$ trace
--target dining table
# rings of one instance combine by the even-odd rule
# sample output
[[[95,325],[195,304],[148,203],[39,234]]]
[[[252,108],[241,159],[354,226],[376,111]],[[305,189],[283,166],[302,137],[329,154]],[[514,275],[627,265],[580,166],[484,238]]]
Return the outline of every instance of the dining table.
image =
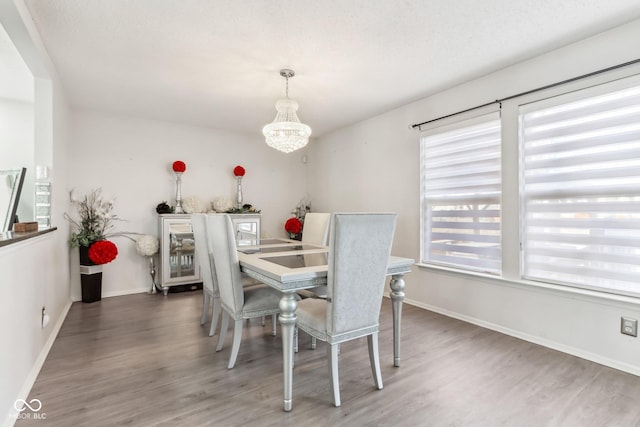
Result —
[[[281,331],[283,354],[283,411],[291,411],[293,406],[293,395],[294,335],[297,318],[296,314],[297,304],[297,291],[327,284],[328,262],[329,247],[307,244],[293,239],[263,239],[256,245],[238,247],[238,257],[241,270],[248,276],[263,282],[281,292],[279,321],[281,325]],[[389,295],[392,303],[393,333],[393,365],[400,367],[401,322],[405,283],[403,278],[415,263],[414,259],[390,256],[387,266],[387,276],[391,277]]]

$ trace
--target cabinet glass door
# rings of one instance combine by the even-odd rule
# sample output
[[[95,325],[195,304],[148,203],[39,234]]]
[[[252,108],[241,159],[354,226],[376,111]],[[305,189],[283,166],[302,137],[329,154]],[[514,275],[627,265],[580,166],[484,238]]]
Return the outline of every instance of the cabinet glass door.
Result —
[[[195,252],[195,240],[191,223],[190,215],[184,214],[160,214],[159,219],[160,253],[159,284],[166,296],[171,286],[196,285],[202,282],[200,271]]]
[[[237,246],[241,246],[256,245],[260,244],[260,222],[261,218],[260,214],[233,214],[230,215],[235,232]]]
[[[192,276],[195,274],[194,253],[195,248],[194,239],[190,224],[180,224],[172,223],[169,230],[170,238],[170,278],[181,278],[187,276]]]
[[[236,237],[237,245],[240,246],[255,245],[259,244],[258,233],[258,223],[254,221],[248,222],[236,222]]]

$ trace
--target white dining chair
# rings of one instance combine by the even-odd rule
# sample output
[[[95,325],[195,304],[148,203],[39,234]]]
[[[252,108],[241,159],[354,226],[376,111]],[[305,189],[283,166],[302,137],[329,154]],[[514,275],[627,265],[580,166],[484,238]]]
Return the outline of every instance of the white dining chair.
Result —
[[[280,293],[266,285],[259,285],[244,287],[237,252],[235,235],[230,217],[226,214],[209,214],[207,218],[207,230],[212,253],[222,309],[222,321],[216,351],[221,351],[223,347],[230,317],[234,320],[233,342],[228,366],[228,370],[234,367],[239,350],[242,334],[244,320],[263,316],[276,315],[279,311]]]
[[[328,246],[329,229],[331,214],[329,213],[322,213],[310,212],[305,215],[303,228],[301,242],[315,245],[324,246]],[[325,297],[327,287],[323,285],[299,291],[298,293],[302,298],[317,297]]]
[[[341,406],[340,397],[338,367],[338,345],[343,342],[366,336],[368,341],[370,363],[375,385],[379,389],[383,388],[379,359],[378,345],[379,317],[395,226],[396,215],[385,213],[338,213],[332,215],[330,235],[326,299],[307,298],[300,301],[297,310],[297,324],[300,329],[320,340],[328,343],[327,351],[331,394],[335,406]]]
[[[301,242],[323,246],[328,245],[329,227],[331,213],[324,213],[310,212],[305,215],[302,233]]]
[[[194,235],[196,255],[200,268],[203,284],[203,309],[201,319],[201,325],[204,325],[208,320],[208,316],[211,304],[213,306],[211,323],[209,332],[209,336],[214,336],[220,315],[220,307],[219,292],[210,242],[209,243],[208,239],[206,214],[192,214],[191,217],[192,228]],[[251,287],[262,283],[242,274],[243,288]],[[276,337],[277,321],[277,317],[273,314],[271,323],[272,325],[272,335]],[[262,327],[266,324],[264,316],[262,319]]]
[[[201,325],[207,323],[210,304],[213,305],[211,324],[209,331],[209,336],[214,336],[220,312],[220,304],[218,287],[216,281],[215,274],[215,270],[207,229],[207,218],[205,214],[191,214],[191,221],[194,236],[196,257],[200,267],[203,285],[203,309],[201,319]]]

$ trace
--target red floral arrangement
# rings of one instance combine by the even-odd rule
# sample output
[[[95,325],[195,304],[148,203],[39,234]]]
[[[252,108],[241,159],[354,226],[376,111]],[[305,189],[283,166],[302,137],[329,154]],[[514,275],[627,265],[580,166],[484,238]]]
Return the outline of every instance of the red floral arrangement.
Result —
[[[239,165],[234,168],[233,172],[236,177],[243,177],[245,174],[245,169],[241,166]]]
[[[89,247],[88,252],[89,259],[96,264],[105,264],[110,262],[114,260],[117,256],[118,252],[117,247],[113,242],[106,240],[101,240],[95,242]]]
[[[172,165],[173,171],[177,173],[182,173],[186,171],[186,165],[183,161],[177,160],[178,161],[174,161]]]
[[[293,217],[288,219],[285,223],[284,227],[287,232],[291,234],[299,234],[302,230],[302,225],[301,221],[297,218]]]

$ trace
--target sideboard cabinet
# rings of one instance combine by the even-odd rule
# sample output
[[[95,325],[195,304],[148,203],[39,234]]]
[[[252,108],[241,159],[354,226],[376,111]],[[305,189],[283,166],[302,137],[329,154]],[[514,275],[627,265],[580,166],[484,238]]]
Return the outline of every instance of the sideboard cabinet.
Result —
[[[189,214],[159,214],[158,219],[158,232],[160,243],[160,259],[158,271],[158,285],[167,296],[170,286],[197,284],[202,282],[200,271],[195,252],[195,242]],[[238,246],[254,245],[259,244],[261,216],[260,214],[230,214],[231,219],[236,233],[236,241]]]

